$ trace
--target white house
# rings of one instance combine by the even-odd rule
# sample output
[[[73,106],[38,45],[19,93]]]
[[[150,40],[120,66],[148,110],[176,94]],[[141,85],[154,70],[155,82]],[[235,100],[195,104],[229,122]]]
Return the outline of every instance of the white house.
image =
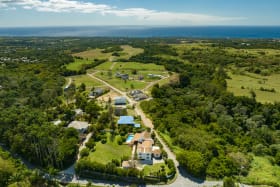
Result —
[[[152,160],[152,146],[154,142],[152,139],[146,139],[148,140],[144,140],[142,143],[138,142],[137,147],[137,155],[138,159],[143,160]]]

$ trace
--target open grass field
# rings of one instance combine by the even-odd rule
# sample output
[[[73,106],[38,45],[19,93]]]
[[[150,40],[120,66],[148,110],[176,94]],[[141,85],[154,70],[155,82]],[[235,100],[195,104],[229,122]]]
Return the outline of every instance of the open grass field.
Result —
[[[101,51],[105,49],[93,49],[85,51],[78,53],[71,54],[74,56],[82,57],[82,58],[90,60],[97,59],[106,59],[111,61],[115,60],[114,61],[120,58],[124,59],[128,59],[133,56],[139,54],[143,52],[144,50],[140,48],[134,48],[128,45],[124,45],[120,47],[124,50],[117,53],[121,54],[120,55],[120,57],[118,57],[112,56],[112,53],[104,53]]]
[[[87,75],[79,75],[75,76],[67,77],[67,79],[72,78],[73,84],[74,82],[77,87],[80,86],[83,82],[86,86],[86,90],[88,90],[88,91],[92,89],[92,87],[94,87],[105,86],[102,83],[92,78]],[[68,81],[69,80],[65,81],[68,82]]]
[[[82,58],[91,60],[96,59],[109,59],[111,57],[112,53],[104,53],[101,51],[105,49],[92,49],[90,50],[85,51],[78,53],[71,54],[74,56],[82,57]]]
[[[114,66],[113,70],[115,71],[130,70],[135,70],[133,69],[140,71],[165,71],[165,70],[164,66],[158,65],[152,63],[142,64],[144,63],[130,62],[119,62]]]
[[[233,92],[235,95],[240,96],[250,96],[250,91],[252,90],[256,93],[256,97],[257,101],[264,103],[269,102],[267,103],[279,102],[280,100],[280,86],[279,82],[280,78],[280,74],[275,74],[268,76],[263,76],[255,74],[249,73],[239,74],[235,74],[229,73],[230,78],[232,79],[227,79],[228,91]],[[275,92],[263,91],[260,90],[261,86],[262,87],[266,89],[275,89]]]
[[[101,70],[106,71],[110,70],[110,69],[114,62],[107,62],[103,63],[99,65],[94,68],[96,70]]]
[[[239,53],[244,54],[248,54],[259,57],[264,56],[273,57],[277,57],[275,56],[280,55],[280,51],[275,49],[240,49],[230,48],[226,48],[227,52],[234,54],[241,54]]]
[[[122,45],[121,47],[123,50],[124,51],[119,54],[121,54],[121,58],[129,59],[131,57],[144,52],[144,50],[140,48],[133,48],[132,46],[126,45]]]
[[[247,182],[250,183],[254,182],[254,181],[258,183],[263,184],[267,182],[273,182],[278,184],[279,186],[280,184],[280,167],[276,165],[272,165],[268,158],[264,157],[262,157],[254,156],[254,158],[252,162],[250,171],[247,177],[243,178],[242,179],[243,182]]]
[[[127,91],[135,89],[143,89],[147,84],[146,82],[135,80],[129,80],[125,81],[119,78],[114,77],[114,73],[111,74],[113,74],[111,78],[107,75],[107,72],[99,72],[95,75],[99,78],[107,82],[113,86],[123,91]]]
[[[75,61],[73,63],[67,64],[66,68],[70,70],[77,71],[79,71],[81,69],[82,65],[87,64],[93,63],[92,62],[92,61],[84,59],[75,59]]]
[[[149,165],[145,166],[143,170],[144,174],[144,176],[154,175],[152,174],[155,173],[156,173],[162,169],[163,166],[165,168],[163,169],[167,172],[165,173],[169,172],[169,168],[165,165],[167,164],[161,163],[157,163],[159,164]]]
[[[131,147],[130,147],[127,145],[118,145],[117,141],[116,141],[118,136],[115,137],[113,142],[110,137],[112,135],[109,133],[107,133],[107,143],[105,144],[100,143],[102,142],[98,142],[96,145],[96,151],[89,153],[91,154],[87,157],[92,161],[95,161],[103,164],[107,164],[109,162],[113,159],[117,159],[119,160],[124,156],[131,156]]]

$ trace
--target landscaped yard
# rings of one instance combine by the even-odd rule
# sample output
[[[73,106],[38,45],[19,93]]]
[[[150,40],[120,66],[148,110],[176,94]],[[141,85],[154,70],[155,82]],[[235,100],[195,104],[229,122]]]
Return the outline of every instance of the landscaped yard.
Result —
[[[107,133],[107,143],[105,144],[100,143],[102,142],[98,142],[96,145],[96,151],[89,153],[91,154],[87,157],[92,161],[95,161],[103,164],[107,164],[109,162],[113,160],[111,159],[116,159],[120,160],[123,156],[131,156],[131,147],[130,147],[127,145],[118,145],[117,140],[119,135],[115,137],[113,141],[111,141],[111,134],[109,133]]]
[[[250,73],[238,74],[233,74],[229,73],[230,78],[232,79],[227,79],[228,91],[233,92],[235,95],[240,96],[250,96],[250,91],[252,90],[256,93],[256,97],[257,101],[264,103],[267,102],[271,103],[280,101],[280,83],[279,85],[280,76],[279,74],[275,74],[268,76],[263,76],[255,74]],[[261,86],[262,87],[266,89],[275,89],[275,92],[263,91],[260,90]]]
[[[166,164],[162,163],[157,163],[159,164],[147,165],[145,166],[143,170],[144,174],[144,176],[154,175],[154,173],[156,173],[162,169],[162,165],[163,166],[166,173],[170,172],[169,171],[169,169]]]
[[[262,157],[254,156],[254,158],[252,162],[250,171],[247,177],[242,179],[243,182],[247,182],[251,183],[254,181],[258,183],[263,184],[266,182],[273,182],[278,184],[279,186],[280,184],[280,166],[274,165],[272,165],[268,158],[264,157]]]

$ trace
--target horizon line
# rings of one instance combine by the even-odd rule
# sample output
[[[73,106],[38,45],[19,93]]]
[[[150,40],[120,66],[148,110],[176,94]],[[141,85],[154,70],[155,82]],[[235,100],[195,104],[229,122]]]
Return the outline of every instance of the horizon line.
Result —
[[[57,25],[48,25],[44,26],[0,26],[0,29],[21,28],[53,28],[70,27],[68,28],[75,27],[142,27],[146,28],[150,27],[164,28],[162,27],[168,28],[177,27],[175,28],[184,27],[280,27],[280,25],[65,25],[61,26]]]

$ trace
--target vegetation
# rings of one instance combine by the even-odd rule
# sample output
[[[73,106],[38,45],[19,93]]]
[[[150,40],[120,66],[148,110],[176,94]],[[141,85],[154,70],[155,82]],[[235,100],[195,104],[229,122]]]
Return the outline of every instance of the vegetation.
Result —
[[[270,155],[278,159],[271,152],[271,145],[275,144],[279,144],[278,126],[279,104],[267,104],[263,105],[257,102],[254,93],[247,97],[236,97],[226,91],[227,87],[226,80],[228,76],[225,70],[225,66],[238,65],[234,57],[231,61],[227,54],[223,49],[215,48],[210,48],[207,52],[198,47],[193,49],[184,46],[178,51],[178,55],[183,59],[187,59],[190,63],[173,59],[167,60],[165,59],[157,60],[161,55],[155,56],[156,53],[162,54],[161,48],[156,48],[148,52],[149,48],[145,48],[144,54],[131,58],[135,61],[139,61],[143,62],[142,59],[154,59],[158,64],[162,64],[170,71],[174,71],[180,74],[179,81],[181,82],[163,86],[154,86],[151,92],[154,100],[141,102],[141,106],[153,119],[155,127],[161,132],[173,148],[179,147],[176,152],[179,162],[183,166],[194,176],[205,177],[222,178],[226,176],[242,175],[246,176],[250,170],[250,163],[252,159],[248,153],[251,152],[257,152],[262,155]],[[155,49],[159,50],[158,51],[151,54]],[[171,68],[170,64],[177,64]]]
[[[66,88],[67,83],[64,76],[70,76],[84,74],[96,67],[100,71],[95,75],[123,90],[143,89],[150,81],[115,79],[115,72],[126,73],[135,78],[140,75],[155,74],[167,75],[165,71],[173,72],[175,81],[156,84],[151,90],[153,100],[141,102],[141,106],[152,118],[156,129],[174,150],[181,165],[193,175],[198,177],[225,178],[226,184],[232,185],[231,177],[236,178],[240,176],[243,181],[253,184],[263,183],[275,186],[279,185],[278,173],[280,160],[280,104],[274,101],[279,101],[279,86],[277,81],[279,76],[280,44],[273,40],[195,40],[168,38],[164,39],[154,38],[145,39],[117,38],[2,38],[0,45],[0,143],[11,152],[48,171],[65,168],[75,162],[81,138],[75,129],[63,128],[71,121],[78,118],[73,109],[81,108],[86,114],[80,118],[93,124],[90,129],[96,136],[81,153],[82,158],[77,165],[77,171],[82,175],[92,174],[92,172],[102,172],[109,176],[123,176],[142,179],[144,174],[136,169],[126,170],[118,168],[120,160],[116,161],[115,156],[119,158],[130,154],[129,149],[122,149],[123,136],[132,129],[117,129],[112,116],[112,108],[109,104],[105,110],[94,100],[88,101],[84,92],[99,84],[85,75],[71,77],[76,80]],[[13,180],[7,178],[12,172],[21,173],[21,169],[11,158],[0,156],[1,185],[6,186]],[[39,177],[34,181],[22,181],[27,183],[45,185]],[[110,129],[115,136],[107,137],[103,130]],[[166,161],[170,172],[175,170],[170,161]],[[52,125],[57,118],[63,121],[60,125]],[[29,180],[27,175],[22,174],[22,178]],[[117,150],[112,158],[112,151]],[[31,176],[38,176],[33,171]],[[260,178],[255,176],[266,176]],[[94,160],[100,158],[104,160]]]
[[[59,185],[58,184],[54,182],[48,181],[45,180],[40,174],[37,170],[31,171],[26,168],[20,161],[13,158],[12,157],[9,153],[4,151],[5,150],[0,149],[0,186],[30,186],[34,187],[39,186],[51,186],[55,187]]]
[[[110,162],[114,159],[120,160],[121,158],[125,157],[129,157],[131,154],[131,150],[129,146],[127,145],[119,145],[118,141],[121,137],[118,135],[114,137],[112,134],[108,133],[109,134],[105,135],[106,139],[106,143],[102,143],[101,141],[96,143],[95,150],[96,151],[91,152],[88,158],[89,160],[103,164],[106,164]]]

